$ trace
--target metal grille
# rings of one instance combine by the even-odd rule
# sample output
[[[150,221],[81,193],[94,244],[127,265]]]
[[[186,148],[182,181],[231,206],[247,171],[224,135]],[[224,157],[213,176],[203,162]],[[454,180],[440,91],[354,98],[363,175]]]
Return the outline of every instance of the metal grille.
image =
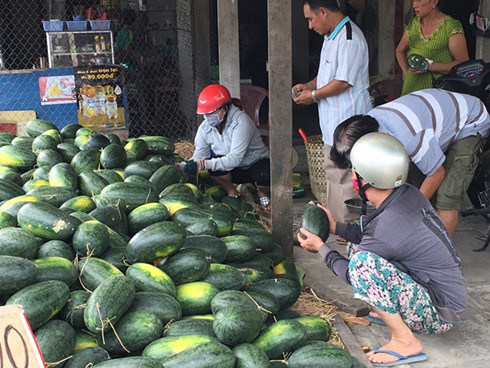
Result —
[[[56,75],[56,69],[47,69],[50,61],[48,47],[58,47],[52,41],[48,42],[42,21],[58,19],[63,21],[63,32],[68,31],[66,21],[73,19],[73,7],[78,4],[85,5],[85,15],[89,8],[96,9],[99,4],[105,6],[109,17],[113,40],[112,46],[106,33],[104,49],[110,50],[114,48],[115,63],[123,66],[123,87],[126,97],[126,119],[129,136],[162,135],[179,140],[192,140],[197,126],[195,107],[198,90],[203,86],[196,86],[195,53],[193,21],[194,0],[129,0],[123,3],[117,0],[5,0],[0,13],[0,124],[0,130],[5,131],[9,129],[8,121],[1,117],[1,112],[9,111],[11,116],[13,111],[17,112],[16,120],[30,120],[34,111],[37,118],[52,121],[60,127],[77,121],[76,103],[57,104],[51,108],[42,104],[37,82],[38,76],[47,74]],[[132,44],[126,51],[119,48],[118,34],[126,25],[133,34]],[[95,56],[77,60],[78,65],[102,62]],[[64,52],[81,51],[78,44],[69,50],[59,49]],[[94,47],[85,44],[88,53],[96,51]],[[74,65],[64,65],[69,68],[75,66],[68,55],[67,60]],[[106,63],[111,57],[101,60]],[[86,30],[90,30],[89,22]]]

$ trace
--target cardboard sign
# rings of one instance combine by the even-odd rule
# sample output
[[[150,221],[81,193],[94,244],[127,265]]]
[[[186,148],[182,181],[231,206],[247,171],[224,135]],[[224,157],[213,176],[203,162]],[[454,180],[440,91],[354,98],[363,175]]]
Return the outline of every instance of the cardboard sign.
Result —
[[[24,312],[20,305],[9,305],[0,307],[0,367],[11,368],[46,368],[43,358]]]

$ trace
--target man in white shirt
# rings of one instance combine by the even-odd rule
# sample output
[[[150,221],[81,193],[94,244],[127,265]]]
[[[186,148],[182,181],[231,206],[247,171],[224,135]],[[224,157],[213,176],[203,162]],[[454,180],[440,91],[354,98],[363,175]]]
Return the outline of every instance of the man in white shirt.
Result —
[[[309,28],[324,36],[319,68],[317,76],[309,82],[302,84],[298,84],[293,87],[299,94],[294,100],[297,104],[306,105],[318,103],[319,120],[325,151],[327,194],[326,206],[334,213],[334,217],[346,222],[354,220],[358,215],[349,212],[343,201],[357,197],[352,188],[350,171],[337,169],[329,159],[331,146],[333,145],[333,134],[337,125],[354,114],[362,114],[372,109],[368,91],[369,83],[368,64],[369,60],[367,43],[360,28],[341,12],[336,0],[304,0],[304,14],[309,24]]]

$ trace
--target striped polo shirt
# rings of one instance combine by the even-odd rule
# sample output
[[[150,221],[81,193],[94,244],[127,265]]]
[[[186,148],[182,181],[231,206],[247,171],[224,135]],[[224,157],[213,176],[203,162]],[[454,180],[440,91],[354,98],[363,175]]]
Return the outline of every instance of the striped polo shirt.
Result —
[[[333,134],[337,126],[346,119],[357,114],[364,114],[372,108],[368,92],[369,82],[368,64],[369,60],[367,43],[361,29],[346,16],[330,35],[325,35],[320,57],[320,61],[316,84],[317,90],[333,80],[345,81],[352,87],[337,95],[319,99],[318,105],[319,121],[322,134],[323,144],[333,145]]]
[[[483,103],[478,98],[465,94],[451,92],[439,89],[426,89],[411,93],[370,110],[367,114],[377,120],[380,126],[378,131],[393,135],[403,144],[414,164],[426,175],[430,176],[441,166],[445,159],[444,153],[453,142],[460,139],[478,134],[487,137],[490,127],[490,117]]]

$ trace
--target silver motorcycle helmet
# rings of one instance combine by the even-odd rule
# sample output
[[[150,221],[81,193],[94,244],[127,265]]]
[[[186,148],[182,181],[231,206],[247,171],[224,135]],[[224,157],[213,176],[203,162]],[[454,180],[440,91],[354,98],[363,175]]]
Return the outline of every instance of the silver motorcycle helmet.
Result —
[[[387,189],[399,187],[406,182],[408,173],[409,159],[404,146],[394,137],[385,133],[373,132],[365,135],[358,139],[353,146],[350,153],[350,161],[353,169],[373,187],[381,189]]]

